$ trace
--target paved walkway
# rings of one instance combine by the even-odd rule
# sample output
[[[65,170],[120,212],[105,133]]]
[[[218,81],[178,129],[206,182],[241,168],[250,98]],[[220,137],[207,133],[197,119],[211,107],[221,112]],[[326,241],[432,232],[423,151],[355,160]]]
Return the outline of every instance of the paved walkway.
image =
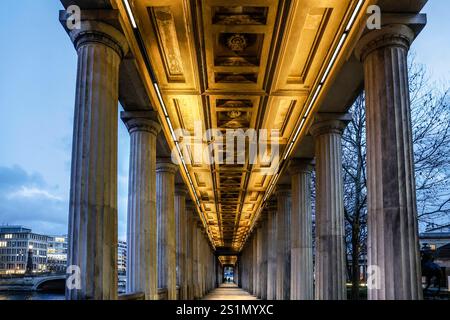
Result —
[[[203,300],[257,300],[257,298],[251,295],[234,284],[222,284],[220,287],[214,290],[204,297]]]

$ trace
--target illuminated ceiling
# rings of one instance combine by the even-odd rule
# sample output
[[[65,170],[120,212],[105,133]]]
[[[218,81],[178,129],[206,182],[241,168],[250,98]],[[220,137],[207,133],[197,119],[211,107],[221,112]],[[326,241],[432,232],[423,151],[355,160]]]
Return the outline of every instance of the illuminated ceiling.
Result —
[[[219,256],[218,259],[222,266],[235,266],[238,258],[237,256]]]
[[[280,170],[285,168],[286,160],[304,136],[329,82],[342,64],[361,28],[361,14],[372,1],[350,0],[300,0],[296,1],[258,0],[237,1],[233,0],[129,0],[129,9],[126,0],[115,0],[115,8],[119,9],[127,25],[127,36],[131,41],[137,63],[162,121],[164,131],[171,148],[175,148],[175,141],[181,141],[172,131],[181,128],[193,135],[195,121],[200,121],[203,131],[211,128],[220,130],[233,129],[276,129],[280,131]],[[275,163],[250,164],[247,155],[245,164],[184,164],[181,173],[187,185],[191,185],[191,195],[197,204],[200,215],[214,247],[240,250],[261,211],[262,205],[272,191],[280,174],[266,176],[263,171]],[[146,56],[151,66],[145,64]],[[196,142],[205,145],[206,140]],[[150,66],[154,74],[150,75]]]

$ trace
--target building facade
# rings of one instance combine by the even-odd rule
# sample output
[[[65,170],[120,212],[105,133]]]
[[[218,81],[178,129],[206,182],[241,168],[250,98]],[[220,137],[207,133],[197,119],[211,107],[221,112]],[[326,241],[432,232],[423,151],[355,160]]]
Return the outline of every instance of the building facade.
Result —
[[[49,241],[49,237],[48,236],[35,233],[30,229],[20,226],[2,226],[0,229],[0,274],[24,274],[26,271],[28,258],[31,253],[32,259],[32,273],[47,271],[47,253]]]
[[[47,260],[48,270],[51,272],[65,272],[67,265],[68,240],[67,235],[66,234],[62,236],[49,236],[48,241]]]
[[[444,246],[450,244],[450,225],[445,225],[443,226],[436,226],[427,228],[427,230],[419,234],[419,236],[421,247],[428,246],[433,252]]]
[[[119,240],[118,243],[118,272],[119,276],[121,276],[126,275],[127,255],[127,245],[126,241],[123,241]]]

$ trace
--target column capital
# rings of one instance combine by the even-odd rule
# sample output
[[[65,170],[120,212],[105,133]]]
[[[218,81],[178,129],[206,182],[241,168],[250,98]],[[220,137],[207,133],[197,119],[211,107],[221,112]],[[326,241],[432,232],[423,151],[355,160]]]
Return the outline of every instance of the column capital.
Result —
[[[359,61],[364,61],[367,56],[374,51],[381,48],[386,47],[402,47],[408,51],[411,44],[415,37],[413,30],[407,26],[402,24],[391,24],[382,27],[381,29],[371,31],[364,35],[359,41],[355,50],[355,54]]]
[[[125,124],[130,134],[134,132],[148,132],[156,135],[161,131],[161,126],[158,122],[156,112],[152,111],[133,111],[131,112],[121,112],[121,119]]]
[[[189,192],[188,188],[183,184],[176,184],[175,187],[175,195],[180,196],[188,196]]]
[[[80,28],[69,30],[67,26],[67,21],[71,14],[64,10],[63,9],[60,13],[60,21],[63,25],[68,33],[74,45],[77,50],[81,47],[87,44],[100,43],[109,47],[118,53],[121,58],[122,58],[128,53],[129,49],[128,41],[122,32],[117,28],[120,28],[120,14],[118,10],[83,10],[82,19]]]
[[[313,160],[312,158],[294,158],[296,159],[292,159],[289,163],[289,170],[288,170],[290,174],[305,173],[309,173],[314,169],[314,165],[312,164]]]
[[[170,158],[157,158],[156,172],[158,173],[162,172],[166,172],[174,174],[177,172],[178,168],[178,166],[172,162]]]
[[[344,130],[349,122],[352,120],[350,113],[321,113],[315,116],[315,123],[311,126],[310,131],[313,137],[320,136],[326,134],[333,134],[333,133],[337,134],[342,135]]]
[[[280,196],[290,196],[291,194],[291,186],[287,184],[280,184],[282,185],[277,185],[276,188],[275,193],[277,197]]]

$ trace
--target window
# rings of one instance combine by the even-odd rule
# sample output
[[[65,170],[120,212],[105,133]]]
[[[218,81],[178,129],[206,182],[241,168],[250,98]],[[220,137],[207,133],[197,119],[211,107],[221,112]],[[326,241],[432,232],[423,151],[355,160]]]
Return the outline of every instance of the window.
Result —
[[[0,247],[7,247],[7,242],[5,241],[0,241]]]

